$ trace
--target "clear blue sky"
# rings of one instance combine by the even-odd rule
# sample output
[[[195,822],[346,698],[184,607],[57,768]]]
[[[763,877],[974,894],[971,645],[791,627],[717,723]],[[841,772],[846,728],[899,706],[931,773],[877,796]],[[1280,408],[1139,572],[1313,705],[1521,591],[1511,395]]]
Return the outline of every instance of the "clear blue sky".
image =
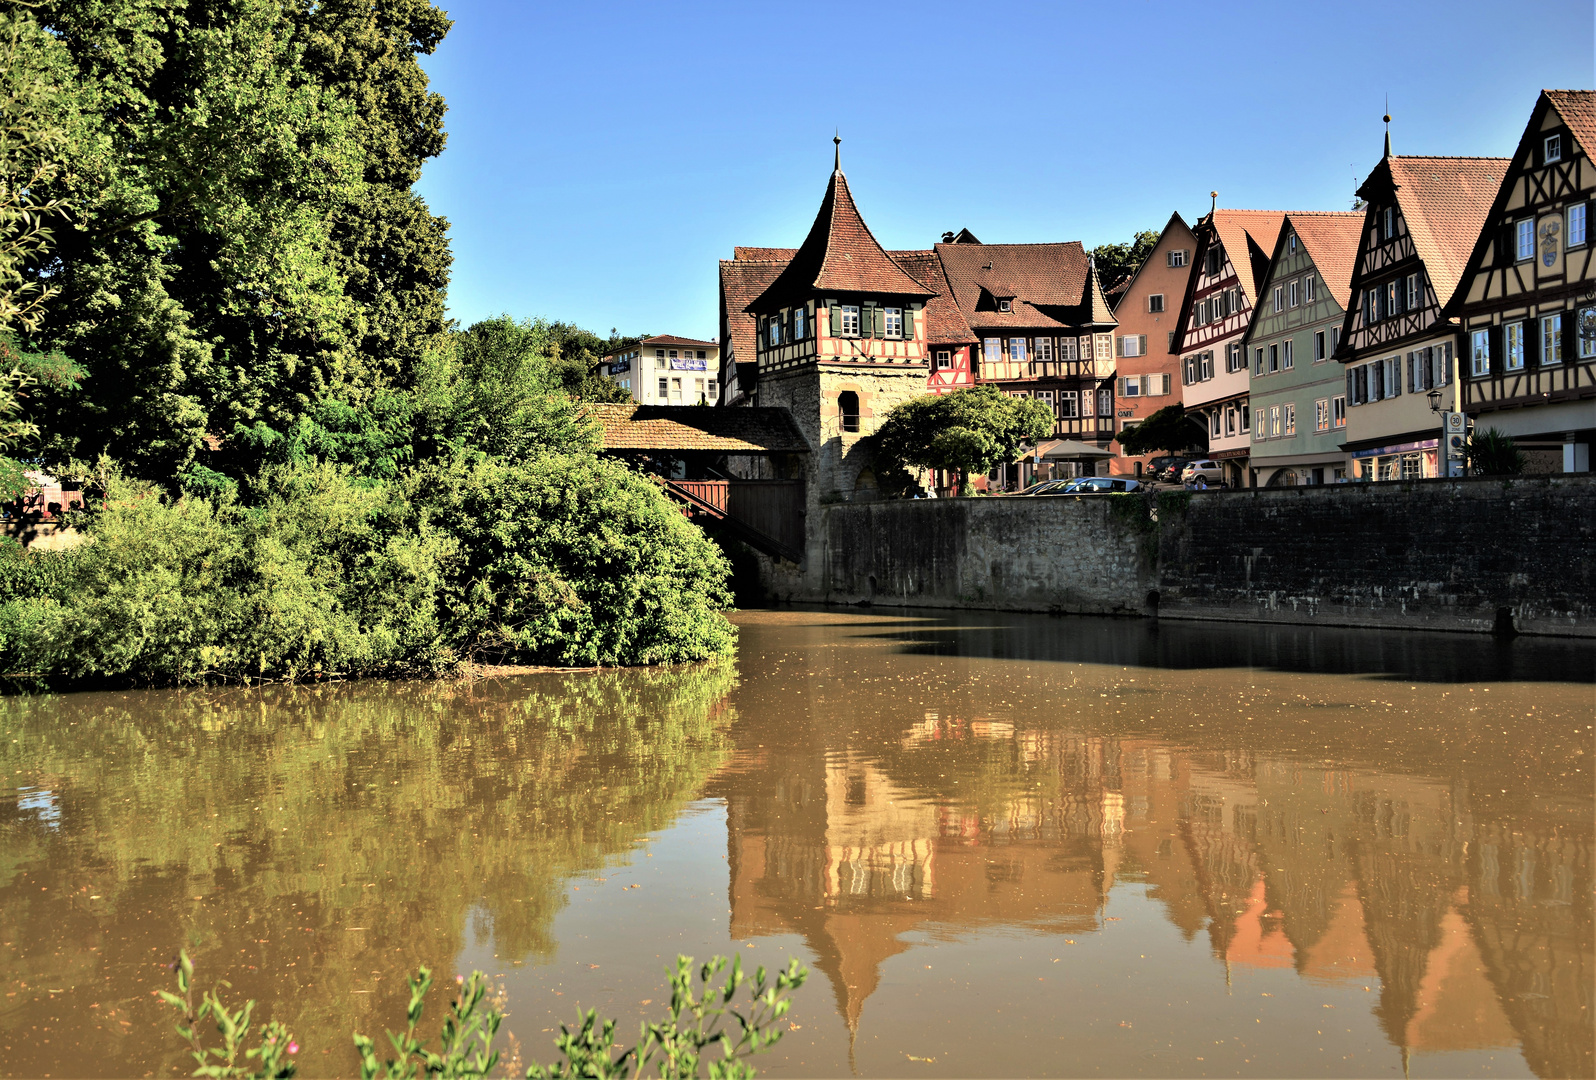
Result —
[[[426,68],[448,103],[448,147],[418,185],[434,210],[450,219],[454,262],[449,311],[464,323],[504,312],[572,321],[595,332],[716,335],[717,262],[739,244],[795,247],[805,234],[824,191],[837,127],[850,185],[875,236],[888,248],[920,248],[965,225],[986,242],[1115,241],[1163,224],[1174,209],[1194,220],[1217,188],[1222,206],[1280,209],[1347,209],[1354,184],[1379,158],[1385,95],[1389,93],[1396,153],[1502,156],[1512,152],[1540,88],[1592,88],[1596,51],[1592,0],[1205,3],[1123,0],[1085,4],[827,4],[539,2],[520,0],[443,0],[456,24]]]

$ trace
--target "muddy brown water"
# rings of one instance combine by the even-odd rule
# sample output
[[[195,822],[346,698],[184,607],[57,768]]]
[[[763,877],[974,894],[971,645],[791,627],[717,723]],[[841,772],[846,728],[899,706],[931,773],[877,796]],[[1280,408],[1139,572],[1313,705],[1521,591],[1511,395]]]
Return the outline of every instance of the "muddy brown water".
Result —
[[[297,1033],[302,1076],[354,1073],[350,1033],[402,1025],[408,972],[427,962],[443,984],[476,967],[493,976],[521,1057],[550,1061],[556,1026],[595,1006],[630,1036],[665,1004],[663,967],[677,954],[735,953],[775,967],[794,955],[811,969],[777,1049],[757,1062],[767,1075],[1592,1076],[1592,833],[1596,647],[1568,642],[999,615],[852,611],[744,612],[736,661],[661,671],[538,674],[469,684],[368,684],[241,691],[91,693],[0,699],[0,1073],[22,1076],[186,1075],[192,1068],[154,991],[173,985],[167,963],[186,944],[206,985],[223,978]]]

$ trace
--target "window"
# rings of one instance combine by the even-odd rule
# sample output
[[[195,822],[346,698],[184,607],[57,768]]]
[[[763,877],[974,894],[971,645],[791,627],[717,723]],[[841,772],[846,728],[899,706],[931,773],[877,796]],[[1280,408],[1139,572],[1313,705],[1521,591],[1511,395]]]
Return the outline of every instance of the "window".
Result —
[[[1009,339],[1009,357],[1012,361],[1024,363],[1027,359],[1027,350],[1026,339],[1018,337]]]
[[[1068,419],[1078,418],[1078,393],[1074,391],[1062,391],[1059,396],[1058,417]]]
[[[1313,361],[1316,363],[1324,361],[1327,357],[1326,348],[1326,335],[1324,331],[1317,331],[1313,336]]]
[[[939,370],[948,370],[951,366],[951,350],[937,350],[935,355],[936,367]]]
[[[719,396],[718,381],[710,378],[707,382],[707,396],[710,401],[719,401]]]
[[[667,369],[667,364],[664,349],[659,349],[655,351],[655,369]]]
[[[696,352],[696,358],[700,360],[706,359],[706,353],[703,349]]]
[[[1278,437],[1281,432],[1281,406],[1270,406],[1268,412],[1268,425],[1266,437]],[[1264,431],[1260,433],[1261,437],[1265,435]]]
[[[1387,316],[1398,314],[1403,310],[1401,304],[1404,295],[1400,281],[1394,280],[1385,284],[1384,293],[1384,311]]]
[[[1265,353],[1262,347],[1255,348],[1253,375],[1262,375],[1264,370],[1264,359]]]
[[[1145,354],[1145,336],[1137,335],[1127,335],[1121,338],[1122,350],[1122,355],[1126,357],[1138,357]]]
[[[1171,391],[1171,375],[1167,372],[1147,377],[1152,380],[1147,390],[1147,394],[1157,396],[1168,396]]]
[[[1422,306],[1419,288],[1419,275],[1416,273],[1406,276],[1406,293],[1404,310],[1411,311],[1417,310]]]
[[[1543,163],[1550,163],[1560,161],[1562,157],[1561,150],[1561,134],[1554,134],[1545,138],[1543,144],[1544,150]]]
[[[701,401],[705,398],[705,380],[701,379],[694,379],[694,396]]]
[[[1166,351],[1170,352],[1174,352],[1175,334],[1174,330],[1167,332]]]
[[[1059,354],[1058,359],[1062,361],[1075,361],[1078,356],[1077,341],[1073,338],[1061,338],[1059,341]]]
[[[1236,435],[1236,410],[1234,406],[1225,408],[1225,433],[1227,437]]]
[[[1450,385],[1452,381],[1452,345],[1444,344],[1427,351],[1431,353],[1431,362],[1432,368],[1430,386],[1435,387]]]
[[[1220,249],[1215,248],[1208,250],[1205,254],[1205,273],[1210,276],[1215,276],[1219,274],[1221,266],[1222,253]]]
[[[1331,401],[1332,421],[1334,428],[1344,428],[1347,422],[1346,415],[1346,408],[1347,400],[1345,396],[1336,396]]]
[[[1576,318],[1576,330],[1578,342],[1578,354],[1582,359],[1596,356],[1596,308],[1588,307],[1580,310]]]
[[[1240,410],[1240,429],[1243,434],[1250,432],[1250,405],[1247,403],[1242,403]]]
[[[682,379],[678,377],[670,379],[670,389],[669,398],[672,403],[680,404],[682,399]]]
[[[1168,251],[1168,265],[1174,268],[1183,267],[1187,265],[1188,252],[1183,249]]]
[[[1292,369],[1294,365],[1293,348],[1293,341],[1289,339],[1282,342],[1282,353],[1281,362],[1282,370],[1288,370]]]
[[[669,350],[669,358],[673,360],[678,359],[679,355],[677,350]]]
[[[1050,362],[1054,361],[1053,342],[1052,338],[1040,338],[1035,341],[1035,359],[1040,362]]]
[[[837,396],[841,430],[845,432],[858,432],[860,428],[859,416],[860,414],[858,393],[851,391],[843,391]]]
[[[1183,358],[1183,383],[1187,385],[1191,385],[1199,381],[1198,376],[1197,355],[1192,355]]]
[[[1081,413],[1082,417],[1089,417],[1093,416],[1094,396],[1092,390],[1083,390],[1081,398]]]
[[[771,346],[777,346],[781,344],[781,321],[777,318],[771,318],[768,323],[768,344]],[[672,356],[674,359],[675,355],[673,350]]]
[[[1114,410],[1112,390],[1107,389],[1100,389],[1097,394],[1098,408],[1098,415],[1106,417],[1111,417]]]
[[[1510,371],[1523,369],[1525,361],[1525,338],[1526,324],[1522,322],[1508,323],[1504,328],[1504,369]]]
[[[1294,232],[1288,235],[1288,250],[1290,254],[1295,254],[1297,250],[1297,238]]]
[[[1279,368],[1279,347],[1278,343],[1273,343],[1268,346],[1268,373],[1272,374],[1278,372]]]
[[[1315,403],[1315,431],[1320,432],[1330,431],[1330,399],[1317,399]]]
[[[1401,367],[1401,356],[1388,357],[1382,362],[1384,369],[1384,389],[1386,397],[1396,397],[1402,393]]]
[[[1539,360],[1542,365],[1560,364],[1563,359],[1563,315],[1559,313],[1541,318],[1542,346]]]
[[[1516,244],[1515,249],[1515,261],[1525,261],[1534,258],[1535,248],[1534,225],[1533,220],[1526,220],[1515,223]]]
[[[1394,208],[1387,207],[1383,209],[1381,236],[1382,240],[1389,240],[1394,238],[1395,234],[1395,229]]]
[[[1246,365],[1244,349],[1241,344],[1239,342],[1226,345],[1226,372],[1246,371]]]
[[[998,310],[1001,312],[1007,313],[1012,311],[1011,301],[1007,299],[1000,299],[998,302]]]
[[[1222,421],[1220,412],[1217,409],[1209,414],[1210,428],[1210,437],[1215,438],[1221,436],[1221,425]]]
[[[1339,347],[1341,336],[1341,327],[1336,326],[1331,328],[1330,335],[1330,354],[1333,355]]]
[[[1092,339],[1091,335],[1082,335],[1079,340],[1079,358],[1083,361],[1088,361],[1093,358]]]
[[[1311,274],[1303,277],[1303,297],[1305,303],[1313,303],[1316,299],[1316,276]]]
[[[1566,220],[1566,247],[1576,247],[1581,246],[1586,242],[1587,234],[1587,203],[1578,203],[1567,208],[1565,216]]]
[[[793,313],[793,339],[796,341],[801,340],[805,337],[806,329],[806,308],[798,308]]]
[[[983,362],[994,364],[1000,361],[1002,356],[1001,347],[1001,339],[994,337],[984,338],[983,345]]]
[[[845,337],[858,337],[860,333],[860,307],[856,305],[841,305],[840,310],[840,327],[841,335]]]
[[[1201,354],[1199,358],[1199,372],[1201,380],[1205,381],[1210,380],[1214,377],[1213,354],[1210,350]]]
[[[658,379],[658,397],[663,400],[667,398],[668,392],[668,381],[665,377]]]
[[[1283,295],[1284,291],[1282,287],[1277,286],[1273,290],[1273,311],[1277,313],[1283,310]]]
[[[1288,284],[1288,306],[1293,307],[1299,306],[1299,282],[1294,280]]]
[[[1141,378],[1120,378],[1120,396],[1128,398],[1141,396]]]
[[[1148,311],[1152,313],[1162,313],[1165,309],[1164,294],[1151,294],[1148,298]]]
[[[1295,436],[1295,403],[1285,403],[1282,407],[1283,436]]]
[[[1094,338],[1094,352],[1097,359],[1102,360],[1110,360],[1113,354],[1113,334],[1096,334]]]
[[[889,307],[885,309],[885,337],[895,339],[900,339],[904,336],[903,331],[903,312],[902,308]]]
[[[1489,376],[1490,370],[1489,329],[1481,329],[1471,332],[1471,374],[1475,377]]]

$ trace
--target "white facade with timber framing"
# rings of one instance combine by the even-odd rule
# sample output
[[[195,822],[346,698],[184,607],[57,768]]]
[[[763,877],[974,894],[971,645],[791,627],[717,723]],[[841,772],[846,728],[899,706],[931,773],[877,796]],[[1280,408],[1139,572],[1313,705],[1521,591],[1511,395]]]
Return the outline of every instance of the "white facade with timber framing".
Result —
[[[1367,204],[1340,347],[1335,356],[1345,367],[1347,414],[1344,448],[1350,455],[1355,480],[1394,480],[1436,477],[1440,471],[1441,418],[1433,408],[1428,393],[1439,390],[1439,409],[1457,411],[1463,406],[1456,362],[1461,348],[1460,325],[1443,315],[1507,165],[1506,158],[1393,156],[1387,133],[1385,155],[1356,192]]]
[[[1233,487],[1247,486],[1251,431],[1249,371],[1242,342],[1285,216],[1283,211],[1213,210],[1192,229],[1196,237],[1195,263],[1183,300],[1175,346],[1181,354],[1182,399],[1187,412],[1202,415],[1209,434],[1208,456],[1225,464],[1226,483]]]
[[[1502,181],[1448,312],[1461,319],[1465,342],[1464,407],[1480,429],[1494,428],[1512,436],[1522,449],[1550,451],[1548,465],[1561,464],[1562,472],[1588,472],[1596,429],[1596,254],[1588,218],[1596,204],[1596,171],[1587,148],[1596,146],[1596,91],[1543,91]]]

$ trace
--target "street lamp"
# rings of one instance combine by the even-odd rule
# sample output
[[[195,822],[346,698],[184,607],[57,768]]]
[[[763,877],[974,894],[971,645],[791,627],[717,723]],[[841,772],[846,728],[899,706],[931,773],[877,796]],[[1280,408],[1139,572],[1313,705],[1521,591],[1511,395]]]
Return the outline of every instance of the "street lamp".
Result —
[[[1431,389],[1426,396],[1432,413],[1439,413],[1442,396],[1442,392],[1438,389]]]

